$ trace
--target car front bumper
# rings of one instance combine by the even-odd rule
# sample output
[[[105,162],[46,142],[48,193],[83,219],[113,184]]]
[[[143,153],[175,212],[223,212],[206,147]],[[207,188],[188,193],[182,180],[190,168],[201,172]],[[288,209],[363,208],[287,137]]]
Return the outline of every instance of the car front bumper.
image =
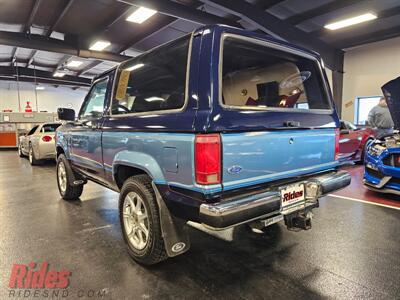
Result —
[[[260,193],[210,204],[201,204],[199,217],[202,224],[215,229],[223,229],[261,218],[284,213],[282,211],[280,187]],[[318,198],[327,194],[345,187],[350,184],[351,180],[349,173],[345,172],[330,172],[323,175],[317,175],[295,183],[304,183],[305,187],[305,193],[306,199],[303,205],[292,211],[290,213],[308,208],[314,207],[318,205]],[[313,193],[308,191],[308,186],[313,186]],[[315,187],[317,187],[317,193],[315,193]]]
[[[363,182],[365,186],[369,189],[377,192],[397,194],[400,195],[400,168],[393,166],[384,164],[383,161],[388,154],[378,157],[368,154],[366,157],[365,163],[364,178]],[[399,153],[399,149],[392,149],[389,154],[395,154]]]

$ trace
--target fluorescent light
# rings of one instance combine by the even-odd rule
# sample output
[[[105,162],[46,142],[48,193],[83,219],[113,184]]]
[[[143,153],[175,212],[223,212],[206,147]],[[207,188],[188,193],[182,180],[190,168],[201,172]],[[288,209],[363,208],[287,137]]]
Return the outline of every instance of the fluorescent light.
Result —
[[[376,19],[378,15],[371,13],[368,13],[354,17],[346,19],[336,22],[325,25],[324,28],[331,30],[335,30],[346,27],[350,26],[364,22]]]
[[[160,97],[148,97],[150,98],[145,98],[145,100],[149,102],[156,101],[162,101],[166,100]]]
[[[100,41],[96,41],[89,49],[90,50],[97,51],[101,51],[108,47],[108,46],[112,44],[111,43],[107,41],[103,41],[99,40]]]
[[[142,7],[140,7],[135,11],[126,19],[127,21],[136,23],[141,24],[152,16],[158,12],[156,11],[148,8]]]
[[[46,88],[43,86],[36,86],[36,90],[43,90]]]
[[[131,71],[139,69],[143,67],[145,65],[141,63],[139,64],[137,64],[132,66],[125,69],[127,71]]]
[[[67,63],[68,68],[69,67],[80,67],[78,66],[82,65],[83,62],[81,61],[75,60],[73,60]]]
[[[53,77],[64,77],[65,75],[65,73],[63,72],[56,71],[53,75]]]

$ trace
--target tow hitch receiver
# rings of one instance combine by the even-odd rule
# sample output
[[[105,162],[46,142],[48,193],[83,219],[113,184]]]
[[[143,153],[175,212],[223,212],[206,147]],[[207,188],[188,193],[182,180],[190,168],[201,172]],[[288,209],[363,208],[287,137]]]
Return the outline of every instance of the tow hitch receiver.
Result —
[[[312,215],[313,215],[311,210],[307,211],[305,211],[293,213],[294,214],[286,215],[284,218],[285,222],[285,226],[286,224],[288,230],[296,231],[299,230],[307,230],[311,229],[312,225],[311,226]]]

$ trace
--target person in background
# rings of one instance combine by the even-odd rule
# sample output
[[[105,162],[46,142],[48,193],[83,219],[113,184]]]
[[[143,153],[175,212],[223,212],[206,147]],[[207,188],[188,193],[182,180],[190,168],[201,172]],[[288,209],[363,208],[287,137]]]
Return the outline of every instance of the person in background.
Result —
[[[376,130],[376,138],[380,138],[393,133],[393,129],[394,125],[390,112],[387,105],[385,97],[381,97],[379,103],[374,107],[370,110],[368,117],[368,122],[370,126]]]

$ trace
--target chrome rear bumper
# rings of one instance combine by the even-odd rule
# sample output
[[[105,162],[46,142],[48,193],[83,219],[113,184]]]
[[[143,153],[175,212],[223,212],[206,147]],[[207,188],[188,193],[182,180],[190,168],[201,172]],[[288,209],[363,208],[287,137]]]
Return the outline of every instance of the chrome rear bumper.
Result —
[[[281,214],[281,198],[279,188],[254,195],[239,198],[227,201],[210,204],[201,204],[200,209],[200,221],[205,225],[217,229],[222,229],[272,215]],[[306,199],[304,208],[308,206],[315,206],[318,198],[327,194],[345,187],[350,184],[351,178],[348,172],[331,172],[327,174],[311,177],[305,180],[299,181],[296,183],[304,183],[305,185],[314,183],[318,188],[317,195],[309,198],[306,187]]]

